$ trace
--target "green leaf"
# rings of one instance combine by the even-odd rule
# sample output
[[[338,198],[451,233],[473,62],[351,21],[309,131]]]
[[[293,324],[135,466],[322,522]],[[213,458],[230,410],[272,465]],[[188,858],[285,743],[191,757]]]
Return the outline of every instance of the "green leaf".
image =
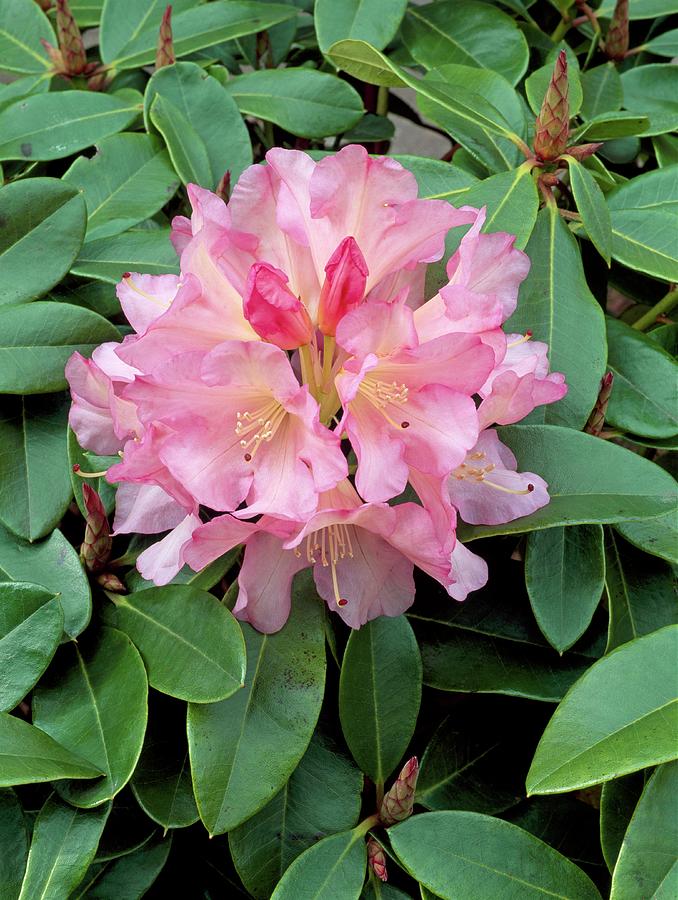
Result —
[[[111,803],[94,810],[74,809],[53,794],[41,809],[35,822],[26,871],[19,900],[33,900],[38,897],[68,897],[77,886],[95,855],[99,840],[110,811]]]
[[[140,652],[147,670],[150,685],[160,691],[178,698],[198,703],[213,703],[227,698],[241,688],[245,674],[245,648],[240,626],[230,612],[213,596],[192,586],[169,585],[152,588],[128,595],[111,596],[116,608],[107,610],[107,622],[128,635]]]
[[[394,852],[405,869],[417,880],[440,897],[449,900],[463,896],[481,900],[495,900],[499,897],[571,897],[580,900],[599,900],[600,894],[586,874],[567,858],[516,825],[478,813],[462,811],[441,811],[416,815],[388,830]]]
[[[427,597],[421,609],[417,607],[409,616],[420,646],[424,670],[424,683],[439,690],[498,693],[549,701],[558,701],[591,663],[591,659],[578,653],[569,653],[562,659],[544,640],[534,623],[527,601],[514,596],[504,596],[500,605],[493,593],[486,591],[474,594],[472,603],[452,605],[446,594],[437,598]]]
[[[620,109],[623,99],[623,93],[620,77],[614,62],[608,62],[581,73],[580,78],[583,91],[583,98],[580,113],[587,119],[592,119],[602,114],[616,111]]]
[[[199,817],[193,793],[185,725],[186,715],[185,704],[151,694],[149,721],[142,752],[131,783],[132,790],[139,804],[147,815],[166,829],[187,827],[197,821]]]
[[[674,509],[661,516],[642,521],[630,521],[616,524],[615,528],[627,541],[650,554],[654,555],[673,563],[678,563],[678,525]]]
[[[596,401],[605,367],[605,328],[602,310],[588,288],[577,243],[554,207],[546,207],[538,213],[535,228],[525,250],[533,263],[527,278],[521,285],[517,310],[506,323],[507,332],[532,332],[534,339],[548,343],[551,370],[565,373],[568,388],[567,396],[557,403],[539,407],[533,414],[530,421],[569,426],[578,429],[583,427]]]
[[[613,872],[626,831],[645,784],[645,773],[641,771],[602,784],[600,800],[600,842],[604,858],[609,871]]]
[[[3,109],[20,99],[31,94],[38,93],[44,93],[48,91],[50,86],[50,76],[48,72],[47,74],[36,74],[19,77],[8,83],[0,84],[0,109]]]
[[[346,131],[356,125],[364,113],[362,99],[348,83],[329,74],[305,68],[288,68],[290,69],[260,70],[233,78],[224,86],[242,113],[254,116],[273,123],[298,136],[310,138],[326,136]]]
[[[133,772],[142,748],[147,716],[147,681],[141,657],[127,636],[112,628],[104,628],[95,634],[88,633],[86,640],[64,646],[46,675],[40,682],[33,695],[33,722],[70,750],[83,753],[105,773],[104,778],[87,785],[68,783],[57,786],[61,796],[74,805],[86,808],[96,806],[112,798],[124,787]]]
[[[422,665],[417,642],[405,615],[391,618],[382,616],[351,632],[343,657],[339,691],[339,712],[343,733],[352,755],[364,773],[377,783],[382,785],[399,763],[414,733],[421,700]]]
[[[498,231],[506,231],[516,235],[515,246],[523,250],[527,245],[536,221],[539,199],[536,185],[531,175],[529,166],[525,165],[508,172],[502,172],[474,184],[465,191],[456,193],[454,197],[455,205],[470,205],[478,208],[486,206],[487,216],[482,231],[486,233]]]
[[[630,20],[639,20],[657,17],[674,13],[678,13],[678,4],[677,0],[630,0],[629,5],[629,16]],[[611,18],[614,11],[616,0],[604,0],[597,13],[601,16]]]
[[[471,0],[443,1],[409,8],[402,25],[402,35],[405,45],[414,59],[426,68],[432,68],[445,63],[454,63],[491,69],[503,75],[513,84],[518,82],[526,70],[529,54],[526,40],[510,16],[491,6]]]
[[[103,341],[118,341],[120,336],[115,326],[100,316],[86,309],[63,303],[39,301],[34,303],[0,308],[0,393],[28,394],[56,392],[67,387],[64,371],[65,364],[75,351],[87,356]]]
[[[663,167],[678,164],[678,137],[674,135],[659,135],[652,137],[652,143],[657,159],[658,166]]]
[[[104,0],[70,0],[69,6],[78,24],[81,28],[89,26],[95,26],[99,24]]]
[[[168,155],[157,138],[149,135],[125,133],[111,136],[101,141],[93,157],[80,156],[63,175],[63,180],[82,191],[87,207],[87,240],[115,235],[152,216],[172,198],[179,184]]]
[[[528,537],[525,570],[526,586],[534,614],[542,632],[552,646],[561,653],[573,645],[585,632],[600,601],[605,579],[605,559],[603,551],[603,528],[599,525],[579,525],[531,532]]]
[[[608,529],[605,542],[606,564],[605,584],[610,613],[607,652],[622,644],[671,624],[678,623],[678,602],[671,568],[663,562],[647,556],[624,544],[612,531]]]
[[[119,282],[126,271],[140,271],[150,274],[179,273],[179,268],[176,253],[170,241],[170,231],[166,228],[148,229],[138,228],[107,238],[87,242],[83,247],[71,270],[73,274],[113,283]]]
[[[585,787],[676,758],[678,752],[675,737],[678,726],[678,681],[675,664],[678,647],[678,625],[672,625],[621,646],[594,664],[570,690],[555,712],[539,743],[526,781],[528,793],[558,793]]]
[[[189,121],[175,105],[163,96],[156,95],[149,111],[150,122],[162,136],[168,149],[174,169],[184,184],[194,183],[204,186],[215,187],[206,146]]]
[[[341,3],[337,3],[333,0],[317,0],[314,9],[314,22],[320,49],[324,52],[335,42],[345,39],[357,38],[367,41],[378,49],[382,49],[392,40],[398,29],[407,5],[406,0],[345,0]]]
[[[83,498],[83,484],[88,483],[100,496],[108,514],[114,507],[116,488],[105,480],[105,476],[84,479],[73,471],[73,465],[79,465],[81,470],[86,472],[103,471],[118,461],[119,457],[114,456],[100,457],[85,451],[81,448],[73,431],[69,427],[68,432],[68,465],[71,481],[72,492],[81,514],[85,517],[87,513]]]
[[[644,43],[644,48],[654,54],[671,58],[678,55],[678,29],[672,29],[661,34]]]
[[[531,515],[497,526],[464,526],[458,532],[463,541],[500,534],[510,534],[563,525],[592,523],[623,522],[629,519],[651,518],[673,510],[675,506],[675,481],[660,467],[621,447],[580,432],[555,426],[518,425],[501,428],[500,436],[517,457],[519,471],[537,471],[549,484],[550,504]]]
[[[48,590],[54,595],[59,595],[64,614],[64,630],[72,638],[77,637],[89,623],[91,612],[91,596],[88,581],[76,552],[59,531],[55,531],[45,540],[31,544],[20,541],[0,526],[0,579],[34,583]]]
[[[271,896],[271,900],[297,900],[302,897],[314,900],[359,900],[365,875],[366,859],[366,848],[363,829],[359,828],[326,837],[297,857],[287,870]]]
[[[21,303],[41,296],[61,280],[70,268],[82,245],[85,232],[86,212],[83,200],[73,188],[56,179],[42,177],[13,182],[0,189],[0,276],[3,286],[0,305]],[[40,265],[34,264],[39,256]]]
[[[172,843],[172,835],[166,838],[154,837],[147,841],[139,848],[118,858],[101,863],[95,861],[86,874],[80,887],[69,900],[79,900],[84,897],[88,900],[122,900],[129,897],[138,900],[145,895],[162,870],[168,858]]]
[[[3,788],[0,792],[0,845],[4,849],[0,859],[0,895],[7,900],[17,900],[20,892],[28,854],[28,834],[24,814],[20,803],[14,791]]]
[[[642,133],[646,135],[655,135],[678,130],[678,66],[661,63],[632,67],[621,75],[624,98],[623,106],[631,112],[649,116],[651,125]]]
[[[678,844],[678,819],[675,814],[675,803],[678,790],[678,762],[661,765],[651,777],[642,794],[624,837],[612,878],[610,900],[634,900],[638,897],[669,898],[674,896],[678,883],[678,866],[676,862],[676,848]]]
[[[392,157],[413,173],[417,181],[419,190],[419,197],[423,199],[446,199],[451,201],[455,200],[456,196],[476,183],[479,179],[455,165],[424,157],[413,156],[408,154],[396,154]]]
[[[100,770],[78,754],[73,753],[38,728],[8,713],[0,713],[0,787],[46,782],[67,778],[95,778],[101,774]]]
[[[4,673],[0,688],[0,710],[7,711],[14,709],[33,687],[46,669],[59,644],[63,629],[63,612],[58,598],[39,586],[26,583],[0,582],[0,670]]]
[[[96,92],[69,90],[44,94],[32,95],[0,112],[0,160],[49,160],[63,158],[92,145],[103,138],[122,130],[133,122],[138,114],[138,109],[127,100],[113,95]]]
[[[567,156],[571,187],[578,210],[582,218],[583,225],[589,237],[604,260],[610,265],[611,257],[612,238],[610,214],[606,203],[605,196],[591,172],[571,156]]]
[[[200,164],[195,170],[204,179],[196,183],[213,190],[228,169],[231,174],[231,184],[235,183],[241,174],[252,162],[252,152],[248,130],[228,90],[195,63],[185,62],[158,69],[149,81],[144,98],[144,114],[148,125],[150,110],[157,97],[170,102],[155,105],[154,116],[164,118],[164,126],[156,125],[164,137],[177,171],[185,182],[183,164],[179,165],[179,160],[196,154]],[[182,136],[178,122],[184,122],[188,125],[187,134]],[[208,168],[204,173],[203,155],[207,156]],[[176,108],[178,121],[173,124],[171,120]],[[168,122],[166,111],[171,113]]]
[[[188,734],[195,795],[202,820],[211,834],[227,832],[249,818],[275,796],[287,780],[306,750],[318,716],[322,700],[325,674],[323,611],[307,571],[296,579],[290,618],[282,630],[272,635],[261,634],[248,625],[243,625],[248,664],[244,690],[219,703],[203,705],[190,704],[188,714]]]
[[[172,27],[174,53],[177,58],[232,39],[267,30],[272,26],[297,16],[296,7],[280,4],[234,0],[221,0],[197,7],[194,2],[182,2],[173,4]],[[111,64],[118,70],[138,68],[154,63],[160,21],[165,8],[165,0],[157,0],[141,5],[135,0],[105,0],[101,23],[101,51],[103,63]]]
[[[280,793],[254,816],[229,833],[229,846],[238,874],[250,893],[258,900],[266,900],[273,892],[276,885],[290,865],[300,854],[328,835],[349,829],[354,825],[360,812],[362,775],[329,739],[316,732],[303,758]]]
[[[606,415],[607,421],[618,428],[652,438],[671,438],[678,432],[678,411],[675,403],[678,386],[678,368],[675,361],[656,342],[617,319],[607,317],[608,367],[614,374],[614,382]]]
[[[349,39],[338,41],[329,48],[326,54],[338,68],[359,79],[375,85],[393,87],[403,87],[408,85],[407,74],[366,41]]]
[[[54,46],[57,42],[51,25],[44,13],[33,0],[3,0],[0,10],[0,59],[4,70],[23,73],[44,73],[52,65],[40,40],[46,40]]]
[[[643,134],[649,125],[649,119],[642,114],[623,111],[601,113],[591,119],[574,132],[571,138],[577,142],[588,141],[605,141],[614,143],[605,146],[600,152],[614,162],[621,162],[628,161],[634,158],[638,151],[638,141],[621,140],[636,135]],[[618,145],[619,153],[613,153],[614,144]]]
[[[676,249],[675,234],[678,224],[678,166],[668,166],[631,179],[607,195],[611,215],[613,236],[613,257],[625,265],[667,281],[678,281],[678,253]]]

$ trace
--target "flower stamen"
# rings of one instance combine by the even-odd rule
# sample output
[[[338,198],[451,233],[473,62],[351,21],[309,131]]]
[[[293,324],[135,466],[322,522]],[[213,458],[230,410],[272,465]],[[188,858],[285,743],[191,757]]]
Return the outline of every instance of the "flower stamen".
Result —
[[[409,388],[404,384],[395,382],[387,383],[380,380],[365,378],[359,386],[359,390],[381,413],[392,426],[399,429],[405,429],[411,426],[409,421],[398,422],[385,411],[388,405],[403,406],[409,399]]]
[[[336,570],[337,563],[346,558],[353,558],[354,554],[350,533],[350,527],[342,523],[335,523],[311,533],[306,537],[306,558],[309,565],[317,564],[316,552],[320,550],[320,561],[323,567],[331,567],[332,584],[336,602],[339,607],[347,606],[348,600],[340,595]],[[301,558],[302,552],[297,546],[294,551],[296,557]]]
[[[532,331],[528,330],[525,335],[511,343],[507,344],[507,349],[513,348],[527,342],[532,338]]]
[[[253,412],[236,412],[235,434],[240,438],[240,446],[246,451],[244,457],[247,462],[251,461],[263,442],[269,442],[286,416],[286,411],[282,405],[275,400],[271,401]]]
[[[471,479],[494,489],[507,493],[517,495],[525,495],[533,492],[535,488],[532,483],[528,483],[526,489],[512,489],[488,480],[486,476],[496,468],[495,464],[491,463],[483,467],[470,466],[466,463],[462,463],[452,474],[458,480]],[[481,452],[476,452],[468,458],[477,460],[486,456]]]

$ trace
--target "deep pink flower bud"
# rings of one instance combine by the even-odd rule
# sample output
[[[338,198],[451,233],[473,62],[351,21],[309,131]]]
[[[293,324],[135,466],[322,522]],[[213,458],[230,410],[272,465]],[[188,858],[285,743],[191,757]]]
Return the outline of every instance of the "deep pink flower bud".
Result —
[[[313,336],[313,326],[305,306],[290,290],[284,272],[266,263],[255,263],[249,271],[245,291],[243,308],[245,316],[257,333],[264,339],[284,350],[292,350],[309,343]]]
[[[419,766],[417,758],[413,756],[405,765],[394,783],[383,799],[379,813],[381,821],[384,825],[388,826],[404,820],[412,813],[414,804],[416,784],[418,776]]]
[[[56,28],[59,46],[63,63],[64,74],[71,75],[81,74],[87,66],[86,54],[80,30],[70,10],[67,0],[56,0]]]
[[[605,42],[605,52],[609,59],[620,60],[624,58],[629,48],[629,11],[628,0],[617,0],[612,19],[610,24]]]
[[[388,880],[385,855],[382,848],[377,841],[368,836],[367,845],[367,852],[368,864],[377,877],[384,883]]]
[[[84,539],[80,549],[80,556],[86,568],[92,572],[97,572],[102,570],[110,557],[112,542],[109,525],[103,504],[97,492],[85,483],[83,487],[83,499],[87,513]]]
[[[603,429],[606,412],[613,385],[614,377],[613,372],[609,372],[601,379],[601,385],[599,394],[594,407],[584,428],[585,432],[594,436],[600,436]]]
[[[171,22],[172,5],[168,5],[165,10],[161,22],[156,53],[156,58],[155,63],[156,69],[166,66],[174,64],[175,60]]]
[[[535,125],[534,150],[537,157],[544,161],[552,161],[560,157],[566,151],[569,132],[569,117],[567,57],[564,50],[559,53],[555,64],[554,71]]]
[[[109,572],[105,572],[96,576],[96,581],[101,587],[110,592],[115,593],[124,593],[128,590],[125,585],[115,574]]]
[[[369,272],[363,255],[355,239],[349,235],[340,243],[325,266],[326,277],[321,292],[319,302],[319,327],[323,334],[334,336],[339,322],[343,316],[357,306],[364,298],[366,282]]]

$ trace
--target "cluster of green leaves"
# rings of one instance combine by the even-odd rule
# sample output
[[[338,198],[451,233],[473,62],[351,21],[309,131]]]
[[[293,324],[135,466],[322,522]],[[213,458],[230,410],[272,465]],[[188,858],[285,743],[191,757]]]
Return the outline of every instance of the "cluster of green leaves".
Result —
[[[608,60],[600,50],[615,3],[603,0],[595,27],[567,0],[445,0],[408,6],[405,0],[174,1],[172,23],[176,64],[152,70],[164,0],[72,0],[70,6],[87,39],[89,58],[105,67],[105,90],[89,91],[86,79],[55,77],[41,39],[56,45],[54,17],[33,0],[3,0],[0,9],[0,554],[0,890],[1,898],[273,897],[277,900],[432,897],[670,898],[678,892],[675,803],[678,780],[678,614],[672,568],[677,559],[676,494],[669,455],[678,442],[675,357],[678,331],[669,314],[678,297],[678,80],[675,0],[630,0],[631,50],[623,62]],[[419,181],[420,195],[487,208],[486,231],[512,231],[533,262],[509,328],[549,342],[552,368],[566,373],[568,397],[501,431],[523,470],[537,472],[549,482],[551,504],[528,518],[497,526],[461,526],[459,536],[489,560],[490,584],[458,606],[422,575],[408,617],[378,620],[351,634],[321,606],[307,572],[295,579],[292,618],[280,633],[267,637],[233,619],[238,553],[229,554],[198,574],[185,570],[166,588],[153,588],[131,568],[145,540],[115,538],[116,571],[129,593],[107,593],[84,573],[77,550],[83,536],[83,499],[72,465],[99,471],[111,463],[83,451],[67,427],[66,360],[126,333],[113,285],[127,269],[159,274],[178,270],[168,237],[171,215],[187,212],[186,183],[217,189],[228,170],[232,182],[273,144],[329,153],[352,141],[384,153],[403,117],[419,132],[449,139],[445,160],[398,155]],[[564,156],[552,203],[543,204],[536,161],[526,159],[555,58],[564,47],[569,59],[571,143],[603,142],[595,156]],[[387,854],[388,884],[366,875],[365,821],[405,760],[414,754],[421,762],[414,815],[394,827],[370,829]],[[583,432],[606,370],[615,374],[604,439]],[[101,479],[92,482],[111,511],[115,491]],[[442,263],[430,270],[429,294],[443,281]]]

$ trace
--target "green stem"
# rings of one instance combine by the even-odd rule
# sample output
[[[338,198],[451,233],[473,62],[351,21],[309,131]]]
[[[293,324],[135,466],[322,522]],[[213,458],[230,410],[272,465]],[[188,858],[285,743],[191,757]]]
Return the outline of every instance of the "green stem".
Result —
[[[670,291],[647,312],[632,324],[633,329],[642,331],[653,324],[659,316],[669,313],[678,303],[678,288]]]
[[[388,87],[383,85],[378,88],[376,107],[376,114],[380,116],[385,116],[388,114],[389,92]]]
[[[562,19],[551,35],[551,40],[556,44],[560,42],[569,29],[571,25],[571,20]]]
[[[379,824],[380,820],[379,815],[375,813],[365,819],[356,826],[355,832],[363,836],[371,828]]]

